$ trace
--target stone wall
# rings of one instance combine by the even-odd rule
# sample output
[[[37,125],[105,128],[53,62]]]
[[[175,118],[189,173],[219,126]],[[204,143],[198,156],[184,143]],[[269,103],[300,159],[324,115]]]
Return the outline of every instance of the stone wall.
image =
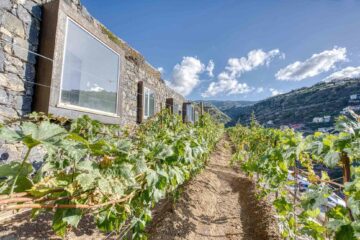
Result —
[[[30,112],[31,110],[31,102],[33,91],[32,83],[35,78],[35,68],[36,58],[34,54],[29,54],[28,50],[37,52],[38,42],[38,33],[40,29],[41,9],[37,2],[29,1],[1,0],[0,3],[0,89],[0,120],[17,117]],[[10,44],[16,45],[16,47]]]
[[[32,111],[32,100],[34,96],[34,86],[36,83],[36,65],[38,58],[39,39],[42,16],[42,5],[52,0],[0,0],[0,122],[14,118],[18,118],[24,116]],[[122,104],[123,114],[121,117],[121,124],[135,124],[137,111],[137,85],[139,81],[143,81],[146,85],[155,91],[156,101],[156,112],[160,111],[161,107],[165,107],[166,98],[173,98],[178,105],[185,101],[184,97],[167,87],[161,78],[160,73],[145,61],[144,57],[139,53],[113,34],[105,27],[95,19],[89,15],[88,11],[80,4],[78,0],[67,0],[66,3],[68,4],[88,21],[103,32],[111,40],[121,47],[125,53],[125,61],[123,71],[123,85],[121,89],[122,93]],[[26,150],[22,145],[7,144],[0,138],[0,164],[11,161],[15,161],[23,158]],[[43,154],[42,149],[35,149],[30,156],[30,161],[36,166],[40,164]]]
[[[34,93],[34,83],[36,83],[36,63],[38,56],[36,55],[39,45],[39,35],[41,26],[42,14],[42,5],[52,0],[0,0],[0,122],[10,118],[17,118],[32,112],[32,101]],[[161,107],[165,107],[166,98],[172,97],[180,104],[185,100],[183,97],[167,87],[161,78],[159,72],[146,62],[143,56],[119,38],[113,34],[104,26],[90,15],[84,6],[82,6],[78,0],[63,0],[80,14],[88,21],[108,36],[108,38],[121,47],[125,53],[125,59],[123,76],[122,98],[122,105],[123,113],[121,117],[121,124],[135,124],[137,111],[137,82],[142,81],[155,91],[156,99],[156,113]]]

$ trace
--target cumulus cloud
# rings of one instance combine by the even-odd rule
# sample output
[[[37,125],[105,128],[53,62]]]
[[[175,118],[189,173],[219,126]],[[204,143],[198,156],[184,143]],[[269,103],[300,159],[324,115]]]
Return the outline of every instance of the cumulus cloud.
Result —
[[[360,76],[360,66],[356,67],[349,66],[351,67],[347,67],[339,71],[333,73],[327,77],[322,80],[326,82],[327,82],[339,79],[354,78],[359,78]]]
[[[231,77],[228,73],[224,72],[223,72],[218,75],[218,81],[210,83],[206,92],[202,93],[202,97],[207,97],[214,96],[220,93],[225,92],[229,95],[234,94],[240,94],[247,93],[253,90],[253,89],[249,87],[246,83],[241,83],[239,82],[235,79]]]
[[[169,86],[173,88],[176,91],[185,96],[189,95],[192,91],[200,82],[200,74],[205,71],[205,66],[200,60],[195,57],[191,57],[187,56],[182,59],[181,63],[175,65],[173,69],[171,80],[167,82]]]
[[[213,60],[210,60],[206,68],[206,71],[209,77],[213,77],[214,76],[213,72],[215,65]]]
[[[295,62],[278,71],[275,76],[279,80],[301,81],[306,78],[313,77],[321,73],[328,71],[333,68],[337,62],[346,61],[346,48],[335,47],[331,50],[326,50],[322,52],[313,54],[311,57],[302,62],[298,61]]]
[[[271,96],[275,96],[283,93],[283,91],[272,88],[269,89],[271,93]]]
[[[158,67],[157,69],[162,75],[165,71],[163,67]]]
[[[284,58],[286,56],[282,53],[281,53],[279,49],[274,49],[268,52],[265,52],[261,49],[251,50],[247,55],[247,57],[235,58],[231,58],[228,60],[228,64],[225,69],[229,72],[232,77],[238,77],[245,72],[251,71],[255,69],[260,66],[267,65],[269,64],[274,57],[280,56],[280,58]]]
[[[236,58],[230,58],[224,71],[219,74],[216,82],[211,82],[206,91],[202,93],[202,96],[205,97],[215,96],[221,93],[225,93],[229,95],[234,94],[240,94],[247,93],[254,90],[245,83],[238,82],[238,79],[243,73],[251,71],[255,69],[260,66],[267,65],[270,63],[273,58],[278,57],[283,58],[286,56],[278,49],[274,49],[268,52],[265,52],[261,49],[256,49],[249,52],[246,57]]]
[[[90,91],[96,92],[100,92],[105,90],[105,89],[101,87],[97,84],[96,83],[93,85],[94,86],[90,88]]]

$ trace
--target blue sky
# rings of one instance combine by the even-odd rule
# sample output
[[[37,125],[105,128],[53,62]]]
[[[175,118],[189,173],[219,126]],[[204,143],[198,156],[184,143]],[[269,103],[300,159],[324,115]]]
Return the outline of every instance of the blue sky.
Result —
[[[259,100],[283,92],[305,86],[309,86],[324,79],[329,80],[334,78],[360,76],[360,1],[350,0],[329,0],[265,1],[213,0],[182,0],[177,1],[155,0],[151,1],[81,0],[89,12],[112,31],[144,55],[150,64],[163,69],[163,77],[171,86],[191,99]],[[210,60],[215,64],[211,73],[211,67]]]

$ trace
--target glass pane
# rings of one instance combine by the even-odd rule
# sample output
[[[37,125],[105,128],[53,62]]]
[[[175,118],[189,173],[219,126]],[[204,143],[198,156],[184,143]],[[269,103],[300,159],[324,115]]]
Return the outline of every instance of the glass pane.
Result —
[[[154,115],[155,111],[155,100],[154,93],[152,93],[150,94],[149,107],[149,115],[152,116]]]
[[[182,115],[182,109],[181,105],[177,105],[177,110],[176,114]]]
[[[147,117],[149,116],[149,91],[146,89],[145,88],[144,95],[144,116]]]
[[[178,106],[179,105],[175,104],[173,106],[173,114],[178,114],[178,110],[179,112],[178,107]]]
[[[189,122],[193,122],[193,112],[192,107],[189,103],[187,106],[186,104],[186,113],[187,119]]]
[[[68,25],[66,39],[66,43],[61,96],[61,102],[64,103],[101,111],[112,113],[116,113],[118,80],[119,72],[119,55],[112,51],[99,41],[72,21],[68,19]]]

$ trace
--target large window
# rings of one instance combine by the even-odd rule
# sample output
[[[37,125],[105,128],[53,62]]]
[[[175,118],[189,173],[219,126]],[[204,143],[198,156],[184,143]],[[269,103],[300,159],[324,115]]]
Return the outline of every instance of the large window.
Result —
[[[113,114],[117,114],[117,108],[119,69],[119,55],[105,45],[69,18],[67,21],[67,27],[65,47],[60,100],[60,104],[82,109],[83,108],[88,111],[98,111]]]
[[[199,118],[199,112],[195,110],[194,113],[194,122],[198,122]]]
[[[193,106],[190,104],[186,104],[186,122],[194,122],[193,115]]]
[[[154,93],[151,89],[145,88],[144,89],[144,118],[147,118],[153,116],[155,112],[155,97]]]
[[[173,109],[173,114],[180,115],[181,115],[181,105],[177,104],[174,104]]]

